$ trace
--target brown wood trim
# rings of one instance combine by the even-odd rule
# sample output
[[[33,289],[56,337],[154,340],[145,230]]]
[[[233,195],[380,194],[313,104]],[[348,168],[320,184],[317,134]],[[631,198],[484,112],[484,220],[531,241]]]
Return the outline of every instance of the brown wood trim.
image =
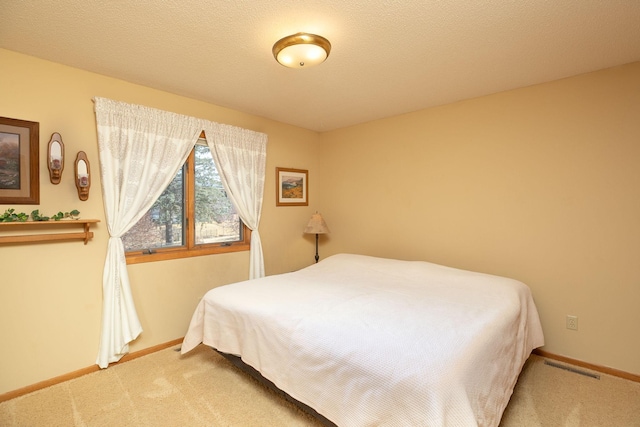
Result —
[[[152,248],[152,252],[145,250],[130,251],[125,253],[127,265],[168,260],[235,252],[250,251],[251,247],[251,231],[242,221],[242,240],[229,242],[200,244],[196,244],[195,231],[195,149],[193,149],[185,162],[186,165],[184,179],[186,186],[184,193],[185,218],[188,224],[184,232],[185,240],[182,245],[168,248]],[[200,138],[204,138],[204,131],[200,133]]]
[[[0,244],[43,242],[66,240],[84,240],[85,246],[89,239],[93,238],[94,233],[90,231],[90,225],[101,221],[97,219],[73,220],[68,220],[64,219],[59,221],[52,220],[44,221],[5,222],[0,223],[0,231],[22,229],[32,231],[44,228],[54,229],[67,228],[74,225],[81,225],[83,228],[83,232],[73,233],[31,234],[27,234],[0,236]]]
[[[96,365],[91,366],[40,382],[12,391],[0,395],[0,403],[25,395],[32,392],[89,374],[102,370]],[[124,355],[118,362],[110,363],[109,366],[114,366],[118,364],[133,360],[138,358],[173,346],[182,343],[183,338],[179,338],[174,340]]]
[[[162,261],[200,256],[246,251],[250,251],[250,240],[251,230],[243,224],[246,238],[242,241],[232,242],[227,245],[215,244],[217,245],[201,245],[197,248],[189,249],[182,247],[175,249],[159,249],[151,254],[145,254],[141,251],[126,253],[125,255],[127,265],[149,262]]]
[[[100,369],[96,364],[88,367],[40,382],[9,392],[0,395],[0,403],[19,397],[38,390],[80,377],[87,374],[99,371]],[[533,353],[540,356],[592,370],[624,379],[640,383],[640,375],[638,375],[615,369],[585,362],[538,349],[534,349]],[[179,344],[183,341],[183,337],[168,342],[127,354],[118,361],[108,366],[114,366],[118,364],[127,362]]]
[[[603,366],[593,364],[579,360],[559,355],[538,349],[534,349],[533,353],[539,356],[544,357],[587,369],[606,374],[628,380],[640,383],[640,375],[635,374]]]

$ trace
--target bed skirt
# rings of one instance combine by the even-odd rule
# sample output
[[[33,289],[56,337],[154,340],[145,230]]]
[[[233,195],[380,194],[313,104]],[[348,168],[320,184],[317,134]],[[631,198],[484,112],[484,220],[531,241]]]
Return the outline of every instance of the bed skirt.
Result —
[[[236,367],[256,380],[262,385],[294,405],[305,413],[319,421],[324,427],[336,427],[338,426],[309,406],[295,399],[285,392],[277,387],[274,383],[264,377],[253,367],[243,362],[240,357],[219,351],[214,348],[212,349],[221,355]]]

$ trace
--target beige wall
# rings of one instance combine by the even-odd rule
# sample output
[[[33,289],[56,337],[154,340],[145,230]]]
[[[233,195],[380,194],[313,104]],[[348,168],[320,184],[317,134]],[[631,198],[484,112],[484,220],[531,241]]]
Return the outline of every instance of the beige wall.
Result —
[[[320,249],[326,255],[342,251],[409,259],[417,259],[516,278],[530,285],[542,319],[548,351],[640,375],[640,151],[640,62],[629,65],[408,114],[322,134],[321,147],[323,213],[333,232]],[[579,331],[571,331],[565,328],[566,314],[579,316]]]
[[[86,247],[80,241],[15,245],[0,245],[0,341],[5,348],[0,355],[0,394],[92,365],[96,359],[100,333],[102,272],[106,250],[107,238],[100,183],[95,120],[92,98],[98,96],[144,105],[267,133],[269,138],[267,153],[267,178],[260,231],[262,237],[267,274],[281,273],[306,266],[313,262],[314,242],[302,235],[302,229],[318,205],[318,134],[242,113],[0,49],[0,116],[40,122],[40,205],[0,205],[0,213],[10,208],[29,213],[35,208],[46,214],[79,209],[82,217],[100,219],[94,238]],[[199,298],[209,289],[218,285],[246,279],[248,275],[248,252],[128,266],[133,293],[144,331],[130,349],[135,351],[182,337]],[[275,166],[301,168],[310,170],[310,207],[275,208]],[[58,186],[50,183],[46,166],[46,147],[52,132],[61,132],[67,155],[62,182]],[[91,193],[88,201],[80,202],[72,179],[73,163],[78,150],[87,153],[93,172]]]
[[[319,135],[306,130],[0,49],[0,116],[40,122],[41,205],[0,205],[2,211],[11,207],[28,212],[38,207],[44,214],[77,208],[84,218],[100,218],[93,240],[86,246],[79,242],[0,246],[0,340],[6,347],[0,358],[0,394],[94,364],[97,353],[101,310],[101,281],[107,238],[100,188],[93,96],[104,96],[268,133],[267,179],[260,230],[268,275],[299,269],[313,262],[314,239],[301,233],[312,212],[321,210],[333,233],[321,238],[320,257],[339,252],[353,252],[407,259],[419,259],[516,278],[530,284],[542,317],[548,351],[640,375],[640,343],[636,329],[640,322],[640,164],[640,63],[413,113]],[[238,253],[129,266],[134,297],[145,332],[130,348],[135,351],[182,337],[198,299],[210,288],[248,277],[248,253]],[[306,207],[275,207],[275,170],[276,166],[310,170],[310,205]],[[61,132],[68,154],[63,182],[56,187],[48,182],[44,151],[52,132]],[[80,203],[70,175],[71,160],[80,149],[87,153],[94,173],[90,200]],[[579,315],[579,332],[564,328],[565,314]]]

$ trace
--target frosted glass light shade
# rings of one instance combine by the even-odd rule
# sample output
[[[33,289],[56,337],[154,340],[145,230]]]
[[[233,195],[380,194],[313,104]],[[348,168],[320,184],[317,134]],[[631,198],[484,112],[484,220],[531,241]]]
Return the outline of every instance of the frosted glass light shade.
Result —
[[[279,40],[274,45],[272,51],[275,58],[281,65],[291,68],[300,68],[313,66],[324,62],[329,55],[331,48],[330,42],[325,38],[317,35],[305,33],[298,33]]]

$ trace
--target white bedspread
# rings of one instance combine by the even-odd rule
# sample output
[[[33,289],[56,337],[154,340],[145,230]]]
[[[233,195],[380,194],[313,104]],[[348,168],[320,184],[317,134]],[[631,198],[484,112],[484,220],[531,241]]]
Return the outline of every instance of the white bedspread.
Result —
[[[223,352],[237,355],[294,398],[310,406],[339,426],[498,426],[523,364],[533,349],[543,345],[543,336],[537,311],[528,287],[516,280],[456,269],[419,261],[403,261],[343,254],[333,256],[300,271],[218,287],[208,292],[197,307],[182,346],[182,352],[186,353],[202,342]]]

